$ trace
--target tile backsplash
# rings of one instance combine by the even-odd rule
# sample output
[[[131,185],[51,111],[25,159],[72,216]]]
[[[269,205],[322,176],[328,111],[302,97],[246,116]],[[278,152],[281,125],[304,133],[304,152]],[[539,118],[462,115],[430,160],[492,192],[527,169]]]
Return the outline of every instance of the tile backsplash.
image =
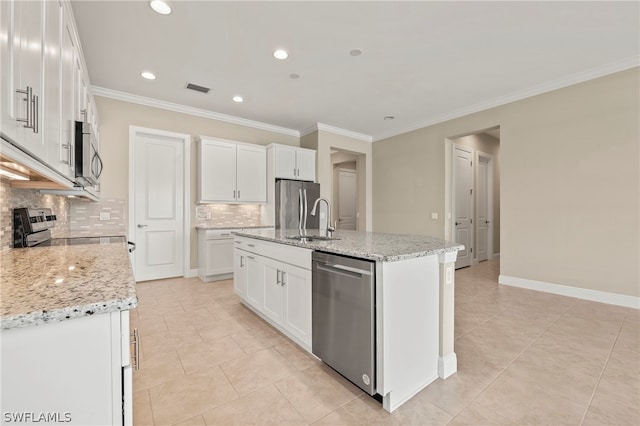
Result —
[[[11,187],[9,182],[4,180],[0,180],[0,250],[5,250],[12,247],[13,239],[13,208],[23,207],[36,208],[42,207],[47,208],[51,208],[52,212],[57,216],[57,223],[55,227],[51,229],[53,237],[69,230],[70,206],[69,199],[63,196],[46,194],[41,194],[37,189],[20,189]]]
[[[254,204],[205,204],[196,206],[196,226],[201,225],[227,226],[231,227],[244,226],[261,226],[261,206]]]
[[[96,202],[77,199],[72,200],[70,214],[70,231],[105,231],[110,230],[125,231],[126,216],[125,213],[126,203],[124,199],[107,199],[103,198]],[[101,221],[101,213],[104,217]]]

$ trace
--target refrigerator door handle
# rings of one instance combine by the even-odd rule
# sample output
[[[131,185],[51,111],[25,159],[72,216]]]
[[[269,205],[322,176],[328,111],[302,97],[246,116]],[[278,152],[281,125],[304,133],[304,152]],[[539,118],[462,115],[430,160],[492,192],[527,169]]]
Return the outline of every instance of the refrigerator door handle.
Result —
[[[305,236],[306,235],[308,210],[307,197],[306,189],[303,189],[304,199],[304,221],[303,228],[305,232]]]
[[[299,189],[299,227],[300,235],[302,235],[303,223],[303,194],[302,189]]]

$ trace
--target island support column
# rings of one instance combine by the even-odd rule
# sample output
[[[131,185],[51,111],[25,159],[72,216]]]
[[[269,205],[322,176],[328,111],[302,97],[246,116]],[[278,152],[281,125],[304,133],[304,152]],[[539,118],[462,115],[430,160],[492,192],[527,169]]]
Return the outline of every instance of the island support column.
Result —
[[[454,278],[455,263],[457,255],[457,251],[452,251],[438,255],[439,261],[439,322],[440,326],[439,335],[439,345],[438,374],[440,378],[445,379],[457,371],[457,359],[454,349],[454,309],[455,305],[454,298],[455,293]]]

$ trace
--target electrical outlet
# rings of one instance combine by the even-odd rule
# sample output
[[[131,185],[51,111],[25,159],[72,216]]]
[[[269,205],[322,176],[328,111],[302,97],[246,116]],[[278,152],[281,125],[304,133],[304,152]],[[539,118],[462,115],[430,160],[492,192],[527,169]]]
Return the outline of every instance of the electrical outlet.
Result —
[[[99,217],[100,221],[106,221],[110,220],[110,212],[101,212]]]
[[[212,212],[208,211],[206,213],[206,219],[211,219],[212,217],[211,213]]]
[[[432,212],[431,215],[431,219],[434,220],[438,220],[438,213],[436,212]]]

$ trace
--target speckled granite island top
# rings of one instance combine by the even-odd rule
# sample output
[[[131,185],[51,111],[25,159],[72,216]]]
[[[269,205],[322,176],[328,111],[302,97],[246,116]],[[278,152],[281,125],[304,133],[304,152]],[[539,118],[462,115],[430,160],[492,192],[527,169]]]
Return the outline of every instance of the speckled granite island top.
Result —
[[[1,311],[0,324],[2,329],[31,326],[120,310],[128,310],[137,307],[135,283],[130,265],[126,243],[113,243],[102,245],[84,245],[11,249],[0,253],[0,305]]]
[[[298,230],[286,229],[277,230],[259,230],[233,231],[236,235],[307,248],[320,251],[385,262],[390,262],[426,256],[448,252],[462,250],[464,246],[437,238],[426,236],[393,234],[340,230],[333,233],[333,236],[339,239],[327,241],[315,240],[303,242],[297,239],[291,239],[286,237],[298,235]],[[307,235],[311,236],[318,235],[318,230],[308,230]]]

